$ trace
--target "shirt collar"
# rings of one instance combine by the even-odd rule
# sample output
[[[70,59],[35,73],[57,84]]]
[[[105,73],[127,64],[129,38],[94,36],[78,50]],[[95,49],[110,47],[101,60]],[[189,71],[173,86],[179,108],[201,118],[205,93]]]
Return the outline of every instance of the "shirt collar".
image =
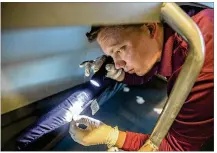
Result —
[[[165,25],[164,28],[164,42],[162,53],[161,60],[159,64],[158,74],[159,72],[159,74],[164,76],[167,77],[171,76],[172,72],[172,59],[173,49],[175,37],[174,32],[175,34],[174,30],[173,30],[167,25]]]

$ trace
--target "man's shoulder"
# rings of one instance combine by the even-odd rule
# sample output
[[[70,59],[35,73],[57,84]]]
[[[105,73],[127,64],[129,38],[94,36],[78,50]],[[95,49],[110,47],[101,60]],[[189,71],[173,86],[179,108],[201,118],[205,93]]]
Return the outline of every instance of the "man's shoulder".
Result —
[[[214,19],[214,9],[206,9],[202,10],[201,12],[199,12],[201,16],[205,18]]]
[[[200,12],[193,16],[192,17],[193,20],[200,26],[214,25],[214,9],[205,9],[201,11]]]

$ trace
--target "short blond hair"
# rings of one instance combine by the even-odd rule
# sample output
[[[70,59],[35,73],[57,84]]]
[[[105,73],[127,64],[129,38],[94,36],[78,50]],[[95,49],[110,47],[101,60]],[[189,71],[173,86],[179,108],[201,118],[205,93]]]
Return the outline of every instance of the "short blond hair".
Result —
[[[88,39],[89,42],[92,42],[96,40],[99,33],[103,28],[103,30],[104,32],[109,30],[110,32],[111,30],[115,32],[119,31],[123,29],[130,28],[137,28],[142,26],[143,25],[144,25],[144,23],[142,24],[138,24],[122,25],[113,25],[97,26],[92,26],[90,32],[86,33],[86,35]]]

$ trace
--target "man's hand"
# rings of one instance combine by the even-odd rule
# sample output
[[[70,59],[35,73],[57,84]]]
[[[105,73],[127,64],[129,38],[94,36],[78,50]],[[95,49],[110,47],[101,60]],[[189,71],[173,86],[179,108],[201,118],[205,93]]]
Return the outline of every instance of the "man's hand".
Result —
[[[124,80],[125,74],[124,70],[122,69],[116,69],[114,64],[107,64],[106,67],[107,72],[108,70],[106,77],[107,77],[120,82]]]
[[[82,68],[85,67],[85,76],[89,77],[88,76],[90,75],[91,69],[95,74],[98,71],[106,60],[107,56],[105,55],[103,55],[99,57],[95,60],[86,61],[82,62],[79,66]],[[107,64],[106,67],[106,69],[108,72],[106,76],[107,77],[117,81],[123,81],[123,80],[125,76],[125,71],[124,73],[123,69],[116,69],[114,65],[115,64]]]
[[[87,78],[90,74],[90,73],[92,69],[95,74],[101,67],[105,61],[106,60],[106,56],[104,55],[103,55],[99,57],[94,60],[86,61],[82,62],[79,66],[82,68],[85,67],[85,76],[87,76]]]
[[[100,144],[107,144],[108,146],[109,147],[114,146],[118,138],[119,132],[117,128],[112,128],[112,127],[105,124],[98,120],[82,115],[81,115],[77,117],[71,122],[69,132],[73,140],[85,146],[95,145]],[[86,126],[88,127],[86,129],[82,129],[78,127],[78,124],[82,124]]]

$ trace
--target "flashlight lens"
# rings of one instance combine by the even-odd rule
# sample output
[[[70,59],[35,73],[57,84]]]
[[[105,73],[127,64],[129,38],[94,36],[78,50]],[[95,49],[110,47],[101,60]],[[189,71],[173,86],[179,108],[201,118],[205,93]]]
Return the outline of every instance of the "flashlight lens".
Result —
[[[95,86],[99,87],[100,86],[99,83],[94,80],[90,80],[91,83]]]

